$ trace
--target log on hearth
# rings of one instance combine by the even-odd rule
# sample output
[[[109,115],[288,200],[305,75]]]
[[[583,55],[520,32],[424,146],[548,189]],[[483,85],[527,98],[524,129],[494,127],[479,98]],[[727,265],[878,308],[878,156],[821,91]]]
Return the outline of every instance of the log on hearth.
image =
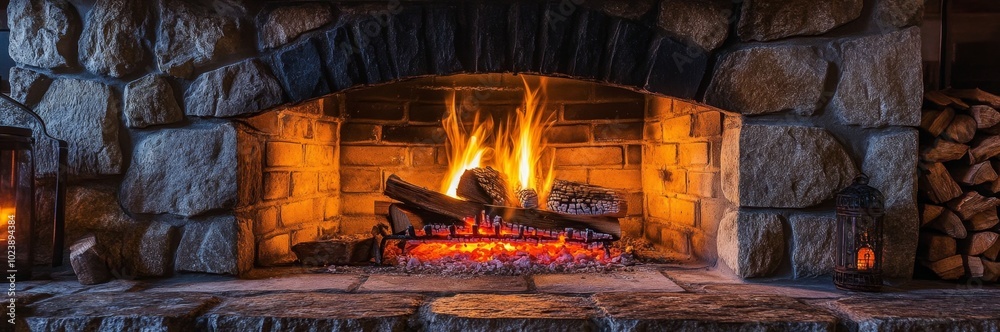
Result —
[[[610,216],[570,215],[547,211],[490,205],[453,198],[443,194],[420,187],[404,181],[396,175],[391,175],[386,181],[384,194],[391,198],[405,203],[408,207],[461,220],[466,217],[479,215],[482,211],[486,211],[490,215],[501,215],[505,222],[540,229],[562,231],[568,228],[579,230],[589,229],[601,233],[610,235],[617,239],[621,237],[621,231],[618,218]]]
[[[562,180],[555,180],[549,194],[546,206],[550,210],[568,214],[591,215],[609,215],[619,217],[627,216],[627,204],[623,195],[615,190],[598,186]]]
[[[91,285],[103,283],[108,281],[113,277],[106,261],[107,257],[99,249],[95,235],[87,235],[73,243],[70,247],[70,262],[80,284],[87,285]]]
[[[509,188],[504,175],[491,167],[486,167],[482,168],[474,168],[466,170],[461,177],[457,189],[457,196],[470,201],[486,204],[497,205],[513,205],[517,201],[511,198],[509,194]]]

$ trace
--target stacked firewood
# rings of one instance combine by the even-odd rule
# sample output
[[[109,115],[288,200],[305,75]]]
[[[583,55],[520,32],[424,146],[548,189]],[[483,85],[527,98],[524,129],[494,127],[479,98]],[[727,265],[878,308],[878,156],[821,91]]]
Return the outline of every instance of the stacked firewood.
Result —
[[[1000,97],[977,89],[953,90],[926,92],[921,124],[922,133],[920,157],[921,227],[918,255],[921,264],[942,279],[953,280],[966,278],[993,281],[1000,279],[1000,220],[997,208],[1000,204],[1000,124]]]

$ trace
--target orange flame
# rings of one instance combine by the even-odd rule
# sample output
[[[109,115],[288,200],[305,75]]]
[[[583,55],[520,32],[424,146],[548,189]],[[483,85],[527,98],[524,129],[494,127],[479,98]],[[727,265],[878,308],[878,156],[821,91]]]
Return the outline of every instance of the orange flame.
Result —
[[[448,139],[446,149],[448,154],[449,166],[448,174],[442,184],[442,191],[449,196],[457,198],[456,192],[461,177],[466,169],[480,167],[483,157],[487,151],[484,143],[489,137],[493,124],[492,118],[487,117],[482,122],[477,112],[474,121],[474,126],[470,132],[466,131],[460,120],[456,105],[454,92],[447,104],[448,114],[443,120],[442,125]]]

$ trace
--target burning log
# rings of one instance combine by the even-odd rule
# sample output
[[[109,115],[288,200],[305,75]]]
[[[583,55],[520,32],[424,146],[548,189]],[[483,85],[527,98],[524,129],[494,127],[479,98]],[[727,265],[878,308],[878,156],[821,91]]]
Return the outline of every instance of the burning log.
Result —
[[[457,187],[457,196],[470,201],[486,204],[497,205],[512,205],[515,201],[508,196],[508,185],[503,175],[498,171],[490,167],[469,169],[464,172]]]
[[[533,189],[523,189],[516,192],[521,207],[529,209],[537,209],[539,206],[539,198],[537,192]]]
[[[627,213],[627,203],[623,196],[618,192],[614,190],[597,186],[562,180],[556,180],[549,194],[547,205],[548,210],[570,214],[587,215],[606,215],[618,217],[624,217]]]
[[[405,182],[396,175],[392,175],[387,179],[384,193],[391,198],[402,202],[415,209],[445,216],[451,218],[461,220],[466,217],[479,215],[484,210],[493,215],[501,215],[506,222],[540,229],[563,231],[568,228],[580,230],[589,229],[612,236],[616,239],[620,238],[621,234],[618,218],[607,216],[593,216],[569,215],[547,211],[490,205],[457,199]]]

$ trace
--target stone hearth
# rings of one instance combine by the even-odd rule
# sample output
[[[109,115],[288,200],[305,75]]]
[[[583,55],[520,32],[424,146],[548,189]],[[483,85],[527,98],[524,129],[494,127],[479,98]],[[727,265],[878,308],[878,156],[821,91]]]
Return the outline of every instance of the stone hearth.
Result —
[[[586,180],[615,178],[641,209],[625,230],[665,250],[719,266],[743,278],[780,276],[811,277],[832,271],[833,195],[863,171],[887,197],[886,272],[889,277],[906,279],[912,275],[918,227],[915,193],[917,134],[921,97],[920,30],[902,17],[919,15],[920,1],[860,0],[830,2],[753,0],[735,4],[724,0],[381,2],[158,1],[126,4],[109,0],[86,2],[13,0],[9,6],[12,56],[19,66],[11,70],[12,95],[37,111],[47,122],[49,131],[71,144],[67,241],[93,232],[113,255],[113,266],[124,278],[165,276],[177,271],[245,275],[256,266],[291,263],[290,245],[330,234],[365,232],[373,222],[363,222],[388,166],[406,169],[421,163],[437,164],[434,144],[376,144],[395,128],[414,128],[413,108],[403,109],[410,118],[393,117],[393,109],[374,110],[377,103],[352,105],[351,95],[364,94],[366,86],[400,90],[421,77],[520,73],[584,81],[626,90],[638,98],[640,113],[587,125],[588,130],[614,124],[630,135],[603,142],[590,131],[581,154],[604,153],[615,162],[587,169]],[[44,155],[37,174],[50,177],[56,165]],[[5,111],[2,123],[31,124]],[[382,137],[368,141],[358,136],[375,127]],[[816,320],[828,328],[836,321],[826,314]],[[614,298],[597,298],[594,303],[614,303]],[[431,320],[428,324],[453,324],[448,320]],[[37,261],[50,260],[43,249]],[[38,248],[49,246],[39,235]],[[209,296],[194,302],[215,303]]]

